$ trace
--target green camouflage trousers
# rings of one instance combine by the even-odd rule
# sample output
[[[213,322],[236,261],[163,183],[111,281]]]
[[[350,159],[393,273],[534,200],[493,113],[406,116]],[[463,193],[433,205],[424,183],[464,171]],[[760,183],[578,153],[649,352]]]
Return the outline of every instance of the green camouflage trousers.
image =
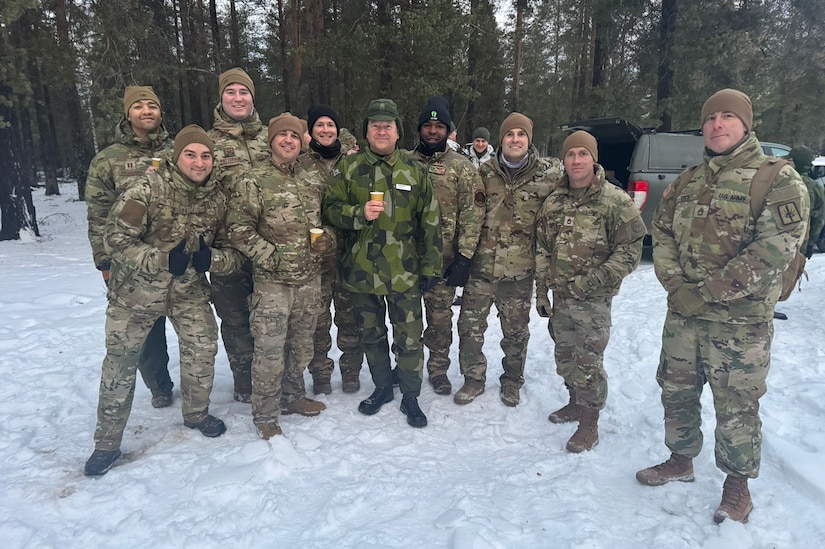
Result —
[[[467,379],[482,383],[486,381],[487,360],[483,353],[484,335],[488,325],[488,317],[492,304],[496,304],[502,332],[502,338],[500,345],[505,354],[502,360],[503,372],[499,379],[502,385],[510,384],[520,388],[524,382],[523,374],[529,337],[529,322],[533,291],[533,276],[518,281],[506,280],[491,282],[471,277],[463,292],[461,310],[457,324],[459,339],[459,360],[461,372]]]
[[[548,324],[550,335],[555,344],[555,357],[557,373],[564,379],[566,385],[575,389],[577,404],[599,410],[604,408],[608,392],[607,374],[603,365],[604,352],[609,341],[611,322],[611,297],[595,297],[582,301],[562,292],[553,292],[553,314]]]
[[[453,317],[452,304],[455,298],[456,287],[447,286],[443,280],[430,291],[423,295],[426,313],[427,327],[424,332],[423,339],[425,345],[429,351],[429,357],[427,363],[428,372],[430,377],[440,374],[446,374],[451,362],[449,356],[453,338]]]
[[[97,416],[97,425],[94,436],[96,449],[111,450],[119,448],[130,413],[135,390],[137,361],[145,338],[158,318],[158,314],[134,311],[110,303],[107,309],[107,317],[105,329],[107,354],[103,362]],[[214,373],[214,358],[217,352],[217,326],[211,307],[206,303],[199,306],[183,306],[168,316],[178,336],[180,353],[180,388],[184,421],[198,423],[207,416]]]
[[[392,350],[395,356],[401,391],[404,396],[420,396],[424,357],[422,341],[423,324],[421,300],[421,294],[416,290],[385,295],[363,294],[352,294],[359,321],[360,342],[368,361],[373,381],[376,387],[385,387],[392,386],[391,364],[389,354],[388,332],[386,319],[388,313],[393,330],[393,339]]]
[[[770,366],[770,349],[773,333],[772,322],[743,325],[729,324],[683,317],[668,311],[663,329],[662,348],[656,379],[662,390],[661,398],[665,417],[665,443],[672,452],[693,458],[701,452],[703,438],[701,427],[701,392],[706,381],[711,387],[716,415],[715,446],[716,465],[725,473],[755,479],[758,475],[761,458],[761,421],[759,415],[759,399],[767,392],[766,379]]]
[[[137,367],[145,384],[150,391],[167,393],[172,391],[174,384],[171,379],[168,370],[168,364],[169,358],[167,348],[167,342],[165,330],[166,317],[160,317],[154,323],[142,347]]]
[[[314,355],[308,369],[313,377],[330,377],[334,369],[334,362],[328,356],[332,346],[331,335],[332,317],[330,306],[334,301],[335,307],[335,316],[334,320],[337,330],[337,345],[342,354],[339,360],[339,367],[342,375],[346,373],[359,373],[364,355],[360,348],[358,340],[358,326],[352,302],[351,294],[342,288],[337,272],[327,273],[322,274],[321,302],[321,311],[313,338]]]
[[[306,396],[303,373],[312,358],[313,350],[312,341],[317,317],[320,312],[320,275],[305,285],[293,285],[264,282],[256,283],[250,302],[250,324],[255,344],[254,357],[252,363],[252,403],[253,421],[257,426],[278,421],[281,408]]]
[[[249,378],[254,348],[253,338],[250,329],[249,317],[250,313],[249,302],[253,287],[252,267],[250,261],[245,261],[241,269],[227,275],[215,275],[210,273],[210,280],[212,288],[212,299],[218,316],[221,320],[221,335],[233,375],[238,379]]]

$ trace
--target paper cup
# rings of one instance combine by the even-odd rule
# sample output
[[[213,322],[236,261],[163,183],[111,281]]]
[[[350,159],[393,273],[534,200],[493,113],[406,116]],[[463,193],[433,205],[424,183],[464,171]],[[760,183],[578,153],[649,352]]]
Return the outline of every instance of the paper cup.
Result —
[[[323,229],[317,228],[312,228],[311,230],[310,228],[310,233],[311,243],[314,243],[320,236],[324,234],[324,233]]]
[[[152,166],[154,169],[158,169],[160,166],[161,159],[156,157],[155,157],[151,159],[152,165]]]
[[[371,200],[376,201],[383,201],[383,199],[384,193],[380,191],[372,191],[371,190],[370,195]]]

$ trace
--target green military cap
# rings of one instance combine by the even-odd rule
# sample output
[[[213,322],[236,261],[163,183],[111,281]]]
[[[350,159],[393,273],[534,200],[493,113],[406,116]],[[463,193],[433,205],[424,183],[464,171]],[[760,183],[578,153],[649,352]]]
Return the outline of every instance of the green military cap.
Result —
[[[396,103],[390,99],[380,98],[382,99],[375,99],[369,102],[366,109],[363,125],[363,133],[366,138],[367,129],[369,120],[388,121],[395,121],[399,136],[399,142],[403,141],[403,126]]]

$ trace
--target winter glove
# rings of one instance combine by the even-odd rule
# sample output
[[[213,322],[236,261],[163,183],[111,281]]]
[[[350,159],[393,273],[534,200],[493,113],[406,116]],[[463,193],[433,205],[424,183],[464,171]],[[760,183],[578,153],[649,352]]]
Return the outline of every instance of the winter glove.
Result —
[[[697,284],[689,283],[684,283],[668,297],[668,306],[675,312],[683,316],[689,317],[697,315],[707,310],[709,306],[705,300]]]
[[[444,276],[447,286],[456,287],[466,285],[469,277],[469,271],[472,264],[472,259],[469,259],[460,254],[457,257],[446,270]]]
[[[568,286],[569,293],[578,299],[586,299],[589,294],[590,294],[591,286],[589,279],[584,275],[578,275],[569,281]]]
[[[192,262],[195,269],[198,273],[203,273],[209,270],[211,266],[212,256],[211,248],[205,244],[204,236],[203,238],[202,234],[199,238],[199,242],[200,246],[199,250],[192,254]]]
[[[183,252],[186,246],[186,239],[184,238],[181,242],[172,249],[168,254],[169,272],[175,276],[180,276],[184,274],[189,263],[190,259],[190,255]]]
[[[422,294],[427,292],[433,289],[438,283],[441,279],[439,277],[427,276],[420,276],[419,287]]]
[[[328,251],[333,247],[333,243],[332,239],[329,234],[325,232],[311,242],[311,247],[314,252],[324,253]]]
[[[543,295],[539,293],[536,298],[536,309],[540,317],[544,318],[548,318],[552,317],[553,312],[552,307],[547,295]]]
[[[809,243],[806,248],[805,252],[805,256],[807,259],[811,259],[814,253],[815,244],[811,243]]]

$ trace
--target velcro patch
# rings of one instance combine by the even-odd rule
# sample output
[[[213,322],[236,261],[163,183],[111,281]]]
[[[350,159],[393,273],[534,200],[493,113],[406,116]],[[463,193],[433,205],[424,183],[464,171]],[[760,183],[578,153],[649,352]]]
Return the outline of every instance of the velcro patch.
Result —
[[[779,218],[779,222],[782,227],[786,227],[798,224],[803,221],[799,209],[798,205],[794,200],[776,205],[776,209]]]
[[[442,164],[444,163],[436,163],[436,164],[429,166],[429,172],[434,174],[437,175],[444,175],[446,172],[446,167]]]
[[[479,190],[475,192],[474,199],[474,204],[479,207],[484,206],[486,203],[486,196],[484,192],[480,190]]]
[[[143,204],[134,200],[128,200],[124,205],[120,213],[120,219],[131,226],[136,226],[140,225],[147,210]]]

